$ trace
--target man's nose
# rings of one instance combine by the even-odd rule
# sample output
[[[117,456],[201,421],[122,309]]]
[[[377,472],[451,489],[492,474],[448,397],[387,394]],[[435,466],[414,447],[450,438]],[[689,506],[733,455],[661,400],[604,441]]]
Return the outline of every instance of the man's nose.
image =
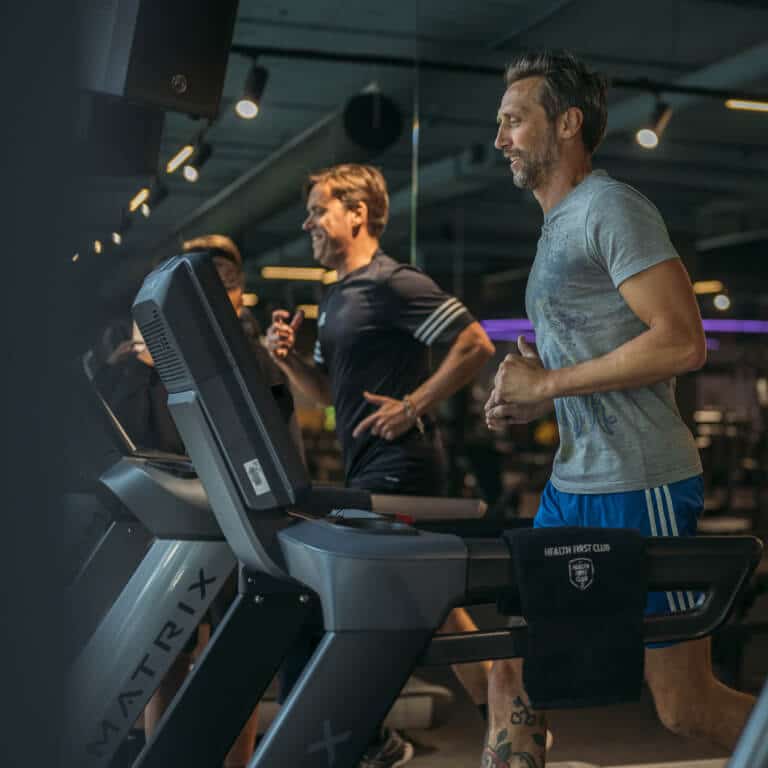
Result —
[[[502,136],[502,132],[503,126],[500,124],[497,131],[494,143],[494,145],[497,150],[501,150],[504,145],[504,141]]]

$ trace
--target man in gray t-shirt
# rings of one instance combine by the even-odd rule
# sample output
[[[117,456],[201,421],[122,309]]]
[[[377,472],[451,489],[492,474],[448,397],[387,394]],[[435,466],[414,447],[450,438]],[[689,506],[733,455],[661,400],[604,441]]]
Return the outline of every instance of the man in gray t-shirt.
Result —
[[[657,209],[637,191],[592,168],[592,155],[604,135],[606,123],[605,81],[568,53],[521,54],[509,67],[499,110],[496,146],[508,160],[515,185],[532,191],[544,214],[542,232],[526,292],[526,309],[536,331],[538,351],[519,338],[519,355],[508,355],[499,367],[485,413],[489,429],[528,422],[555,409],[562,441],[534,523],[538,528],[569,525],[632,528],[648,536],[693,534],[702,504],[701,466],[692,436],[680,418],[674,399],[675,376],[702,366],[706,355],[701,319],[688,275],[673,247]],[[661,721],[674,732],[702,736],[732,749],[755,699],[721,685],[712,674],[709,639],[646,649],[645,672]],[[532,710],[524,688],[520,660],[495,661],[489,680],[489,720],[483,766],[545,765],[546,717]],[[695,607],[696,597],[687,591],[649,595],[648,612],[685,611]]]
[[[657,209],[637,191],[599,171],[593,171],[545,214],[542,232],[526,292],[526,310],[536,329],[539,354],[546,370],[562,369],[606,355],[641,335],[647,328],[622,295],[619,287],[627,280],[649,268],[678,257]],[[558,491],[580,494],[632,491],[669,484],[701,474],[701,463],[692,435],[680,418],[674,398],[674,378],[668,378],[646,386],[570,395],[554,400],[561,441],[550,480]]]

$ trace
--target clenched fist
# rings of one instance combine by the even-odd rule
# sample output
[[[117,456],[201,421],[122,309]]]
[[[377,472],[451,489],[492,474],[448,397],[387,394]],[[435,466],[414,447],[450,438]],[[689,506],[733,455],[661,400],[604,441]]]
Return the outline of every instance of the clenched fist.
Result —
[[[290,313],[286,310],[279,309],[272,312],[272,325],[268,328],[266,336],[266,346],[272,357],[278,361],[283,361],[294,348],[296,333],[304,318],[304,314],[300,309],[290,320]]]

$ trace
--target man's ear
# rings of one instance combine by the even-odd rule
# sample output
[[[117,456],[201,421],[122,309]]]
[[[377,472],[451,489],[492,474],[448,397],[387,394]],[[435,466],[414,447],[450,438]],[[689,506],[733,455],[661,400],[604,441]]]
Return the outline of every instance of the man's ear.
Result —
[[[359,201],[354,209],[350,209],[353,216],[353,231],[356,237],[361,228],[365,227],[367,230],[368,214],[367,204],[363,201]]]
[[[575,138],[579,133],[583,125],[584,116],[582,110],[577,107],[570,107],[558,118],[559,137],[564,140],[569,140]]]

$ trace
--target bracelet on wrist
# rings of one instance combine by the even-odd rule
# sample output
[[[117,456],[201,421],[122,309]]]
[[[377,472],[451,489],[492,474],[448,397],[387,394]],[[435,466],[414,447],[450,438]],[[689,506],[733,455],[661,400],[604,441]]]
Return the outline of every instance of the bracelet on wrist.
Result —
[[[425,433],[425,429],[423,421],[420,416],[417,416],[413,403],[409,396],[405,395],[402,399],[405,411],[405,415],[410,419],[413,419],[416,427],[422,435]]]

